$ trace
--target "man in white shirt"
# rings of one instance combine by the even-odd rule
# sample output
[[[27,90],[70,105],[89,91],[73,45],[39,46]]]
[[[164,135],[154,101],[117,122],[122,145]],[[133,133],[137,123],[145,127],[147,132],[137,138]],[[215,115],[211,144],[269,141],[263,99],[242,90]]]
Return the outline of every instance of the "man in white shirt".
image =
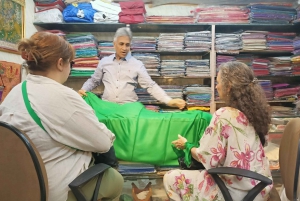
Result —
[[[104,100],[121,104],[129,102],[134,102],[138,100],[138,98],[134,90],[138,84],[143,88],[146,88],[149,94],[150,94],[159,101],[164,103],[169,106],[181,109],[185,108],[185,101],[181,99],[171,99],[158,84],[152,80],[142,62],[131,56],[130,47],[132,36],[132,34],[129,28],[124,27],[117,30],[114,39],[114,46],[116,53],[101,60],[94,74],[84,84],[79,92],[80,95],[86,95],[85,91],[90,91],[101,84],[102,81],[105,87],[102,99]]]

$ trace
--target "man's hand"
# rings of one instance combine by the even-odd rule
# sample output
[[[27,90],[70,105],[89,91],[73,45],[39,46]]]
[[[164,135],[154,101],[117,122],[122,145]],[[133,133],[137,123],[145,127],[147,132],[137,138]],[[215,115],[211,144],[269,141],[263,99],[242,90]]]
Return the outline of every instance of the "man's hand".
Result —
[[[180,138],[174,141],[172,141],[172,144],[174,144],[176,148],[181,149],[185,149],[185,144],[187,141],[187,139],[183,137],[179,134],[178,133],[178,138]]]
[[[86,91],[82,89],[78,91],[79,95],[82,97],[83,96],[87,96]]]
[[[185,107],[186,103],[184,100],[180,99],[174,99],[170,100],[167,104],[168,106],[173,107],[178,107],[179,109],[183,109]]]

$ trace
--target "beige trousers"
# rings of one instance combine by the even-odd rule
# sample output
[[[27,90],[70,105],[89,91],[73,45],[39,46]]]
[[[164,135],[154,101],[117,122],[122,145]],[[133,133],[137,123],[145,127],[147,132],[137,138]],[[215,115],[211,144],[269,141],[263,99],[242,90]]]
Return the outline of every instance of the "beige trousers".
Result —
[[[122,176],[119,172],[112,168],[110,168],[105,171],[101,182],[98,196],[98,200],[113,200],[119,196],[121,194],[123,186],[124,181]],[[87,200],[91,200],[93,195],[97,180],[98,177],[94,177],[96,178],[93,178],[84,185],[81,189]],[[77,201],[77,200],[71,190],[70,190],[68,194],[68,198],[67,201]]]

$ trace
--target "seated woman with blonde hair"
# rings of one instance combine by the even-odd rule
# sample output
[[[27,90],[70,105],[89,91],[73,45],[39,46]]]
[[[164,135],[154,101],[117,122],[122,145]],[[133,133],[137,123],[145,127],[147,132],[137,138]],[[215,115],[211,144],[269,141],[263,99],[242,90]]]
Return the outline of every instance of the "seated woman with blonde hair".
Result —
[[[48,179],[48,201],[75,201],[76,199],[68,186],[76,177],[93,165],[92,153],[104,153],[110,150],[114,142],[115,136],[104,124],[99,122],[92,108],[73,90],[63,85],[68,78],[71,68],[71,62],[74,57],[74,49],[65,39],[57,35],[46,32],[37,32],[28,39],[24,39],[19,43],[18,48],[21,53],[23,59],[25,59],[30,72],[25,82],[15,86],[5,99],[0,106],[0,121],[4,121],[25,132],[35,145],[44,163]],[[104,173],[98,196],[98,199],[105,200],[113,200],[121,193],[124,181],[121,175],[113,168],[109,168]],[[81,189],[88,200],[91,200],[97,179],[95,178],[86,183]],[[32,112],[26,108],[25,103],[28,103],[41,122],[39,126],[31,116]],[[29,102],[26,102],[23,98],[24,93],[28,95]]]
[[[191,155],[194,159],[202,163],[205,168],[204,170],[172,170],[165,174],[164,179],[164,186],[167,193],[171,200],[202,200],[210,200],[215,201],[220,200],[224,200],[222,193],[213,179],[205,170],[216,167],[234,167],[253,171],[272,179],[268,160],[265,155],[263,147],[266,142],[265,136],[268,134],[268,126],[270,122],[270,116],[267,103],[264,92],[258,83],[251,68],[244,64],[239,62],[229,62],[221,65],[219,69],[216,88],[221,99],[225,101],[226,106],[219,109],[214,113],[211,121],[199,143],[200,147],[193,147],[187,146],[187,140],[179,135],[179,139],[172,142],[178,149],[190,149]],[[256,185],[257,181],[248,178],[231,175],[222,175],[222,179],[227,187],[234,201],[240,201],[247,193],[251,189]],[[254,201],[259,201],[268,200],[272,185],[269,185],[258,194]]]

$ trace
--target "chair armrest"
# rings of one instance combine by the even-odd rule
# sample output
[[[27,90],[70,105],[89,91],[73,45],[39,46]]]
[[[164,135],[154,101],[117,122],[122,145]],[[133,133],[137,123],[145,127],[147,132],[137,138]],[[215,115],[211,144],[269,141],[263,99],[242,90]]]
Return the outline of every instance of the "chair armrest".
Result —
[[[254,179],[260,181],[256,186],[251,189],[243,199],[244,200],[251,201],[268,185],[272,184],[272,180],[262,175],[258,174],[258,173],[243,169],[230,167],[217,167],[219,168],[214,168],[207,170],[210,175],[211,175],[221,191],[225,200],[231,201],[233,200],[226,186],[223,181],[218,175],[219,174],[225,174],[241,176]]]
[[[111,167],[105,164],[101,163],[99,164],[97,164],[89,168],[73,180],[69,185],[70,189],[72,187],[77,187],[83,184],[91,179],[96,176],[102,173],[107,169]]]
[[[225,174],[241,176],[254,179],[262,182],[268,185],[272,184],[272,180],[262,175],[252,171],[244,169],[229,167],[217,167],[219,168],[214,168],[207,170],[209,174]]]

